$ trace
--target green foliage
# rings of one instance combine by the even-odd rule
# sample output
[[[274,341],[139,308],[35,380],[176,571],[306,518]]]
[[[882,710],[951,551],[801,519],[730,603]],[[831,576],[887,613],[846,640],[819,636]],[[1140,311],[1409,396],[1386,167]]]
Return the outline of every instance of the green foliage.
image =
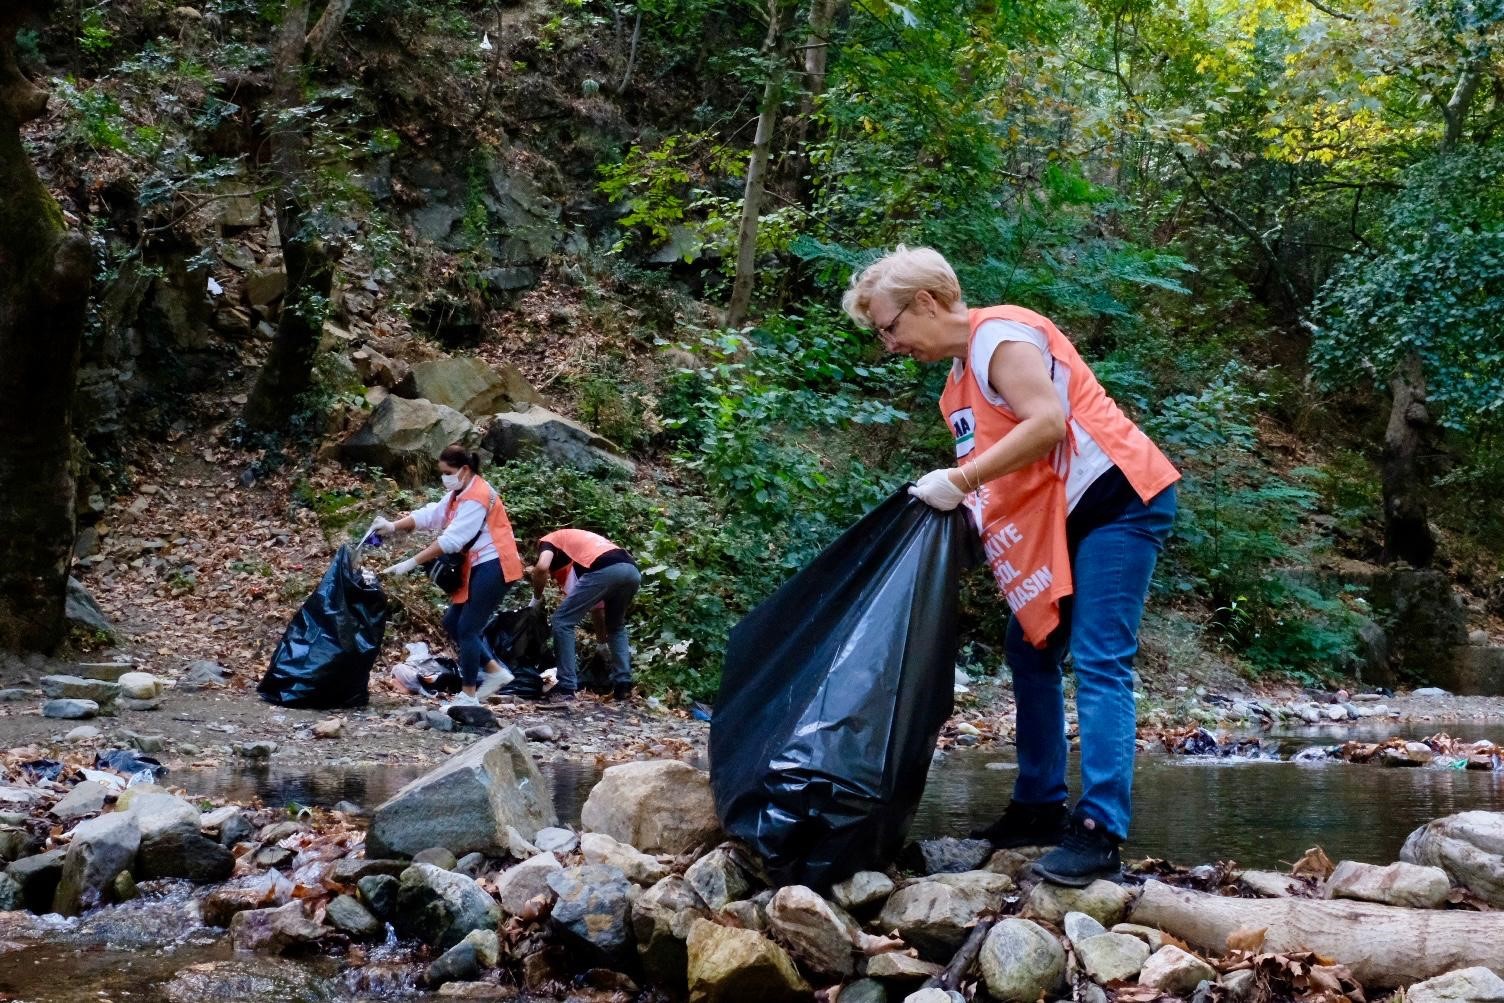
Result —
[[[1319,496],[1307,483],[1315,471],[1294,471],[1288,480],[1267,466],[1257,455],[1257,435],[1251,421],[1267,399],[1244,385],[1245,374],[1232,368],[1200,393],[1175,396],[1162,402],[1146,429],[1180,465],[1185,475],[1181,493],[1181,512],[1162,575],[1173,590],[1205,596],[1215,610],[1213,622],[1226,646],[1260,669],[1316,677],[1345,669],[1344,660],[1354,649],[1358,618],[1341,599],[1314,581],[1309,567],[1322,542],[1307,523]]]
[[[586,424],[625,450],[635,452],[648,444],[657,423],[652,396],[647,387],[637,381],[623,378],[618,367],[602,366],[593,369],[575,383],[579,388],[581,417]]]
[[[707,175],[725,174],[738,169],[738,153],[715,139],[713,132],[670,135],[652,149],[633,144],[619,163],[600,165],[598,190],[615,202],[622,202],[628,210],[616,222],[625,233],[614,249],[621,252],[635,240],[653,246],[669,241],[677,228],[687,227],[691,235],[681,251],[685,261],[693,261],[704,245],[726,232],[727,207],[719,202],[715,213],[696,215],[696,211],[711,205],[706,193],[694,183],[704,184]],[[696,232],[708,222],[709,233]]]
[[[92,56],[102,55],[114,46],[115,34],[106,21],[106,4],[97,4],[85,8],[80,12],[79,19],[81,33],[78,39],[80,48],[86,53]]]
[[[1504,148],[1459,151],[1421,163],[1407,172],[1405,190],[1390,204],[1373,242],[1378,251],[1351,255],[1323,288],[1312,311],[1319,319],[1311,357],[1317,371],[1330,385],[1347,386],[1364,379],[1382,386],[1410,353],[1420,356],[1426,377],[1429,400],[1445,427],[1468,432],[1504,422],[1504,340],[1500,336],[1500,318],[1504,316],[1504,189],[1498,182],[1504,167]]]
[[[72,139],[97,151],[125,151],[129,146],[129,123],[118,100],[103,89],[83,86],[71,77],[58,82],[54,92],[69,111],[68,132]]]

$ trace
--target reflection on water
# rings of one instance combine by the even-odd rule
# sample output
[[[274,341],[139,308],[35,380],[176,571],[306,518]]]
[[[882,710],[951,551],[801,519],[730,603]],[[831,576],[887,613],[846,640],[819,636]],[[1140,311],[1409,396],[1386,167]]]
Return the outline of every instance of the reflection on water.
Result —
[[[1408,833],[1431,819],[1464,810],[1504,810],[1504,773],[1430,769],[1400,769],[1337,763],[1302,764],[1140,755],[1135,772],[1134,817],[1125,855],[1132,858],[1152,856],[1190,865],[1230,858],[1247,867],[1274,868],[1297,859],[1309,846],[1322,845],[1332,860],[1351,859],[1377,863],[1393,862]],[[1012,766],[1010,758],[996,753],[964,751],[949,753],[935,763],[914,827],[914,836],[962,835],[991,821],[1007,802],[1017,770],[988,769],[988,763]],[[1079,792],[1079,765],[1073,762],[1069,783],[1073,792]]]

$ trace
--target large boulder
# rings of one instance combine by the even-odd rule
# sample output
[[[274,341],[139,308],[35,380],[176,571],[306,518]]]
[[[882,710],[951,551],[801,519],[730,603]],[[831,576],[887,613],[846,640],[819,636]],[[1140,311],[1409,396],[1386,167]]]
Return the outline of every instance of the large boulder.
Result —
[[[75,830],[64,859],[58,886],[53,900],[53,911],[65,916],[73,916],[105,902],[116,877],[134,864],[141,838],[134,813],[114,812],[81,823]]]
[[[186,878],[199,883],[218,881],[229,877],[234,868],[235,858],[230,850],[201,834],[201,812],[192,804],[171,794],[153,793],[134,797],[129,801],[129,811],[136,817],[140,836],[140,844],[133,875],[140,878]]]
[[[1122,886],[1105,880],[1097,880],[1084,888],[1069,888],[1042,881],[1035,885],[1025,900],[1023,913],[1026,917],[1039,919],[1058,925],[1062,923],[1068,912],[1081,912],[1095,919],[1105,927],[1111,927],[1125,918],[1133,897],[1131,892]]]
[[[646,853],[682,854],[714,838],[720,829],[707,774],[675,759],[620,764],[607,769],[586,800],[581,817],[581,830],[603,833]]]
[[[1024,919],[1008,918],[995,924],[985,938],[980,955],[982,973],[990,994],[998,1000],[1007,1003],[1032,1003],[1042,997],[1055,995],[1062,983],[1065,971],[1065,952],[1056,938],[1037,924]]]
[[[61,674],[44,676],[38,683],[48,699],[70,699],[91,700],[101,705],[113,702],[120,695],[120,685],[116,682],[81,677],[73,675]]]
[[[550,461],[585,471],[614,471],[629,475],[635,473],[635,464],[621,455],[616,444],[576,422],[536,404],[520,410],[495,414],[487,427],[481,444],[499,458],[510,459],[537,452]]]
[[[781,888],[774,894],[767,908],[769,931],[777,941],[783,944],[807,972],[833,979],[843,979],[853,974],[856,966],[855,935],[859,931],[854,920],[808,887],[793,885]]]
[[[1437,977],[1413,984],[1405,992],[1406,1003],[1504,1003],[1504,979],[1489,969],[1481,966],[1453,971]]]
[[[433,771],[409,783],[376,809],[366,841],[367,854],[374,857],[397,855],[408,856],[439,845],[458,855],[478,851],[494,857],[507,854],[509,826],[529,840],[541,828],[558,823],[548,789],[520,729],[512,726],[478,742]]]
[[[787,953],[779,946],[753,931],[725,927],[699,918],[692,924],[687,943],[687,972],[691,1003],[743,1003],[754,1000],[764,1003],[802,1003],[810,998],[812,990],[800,975]]]
[[[549,873],[545,880],[557,897],[551,913],[553,927],[572,953],[614,968],[620,968],[630,961],[633,949],[633,935],[630,920],[630,901],[631,885],[623,873],[615,868],[597,864],[587,864]]]
[[[1468,811],[1434,820],[1410,834],[1400,853],[1401,860],[1408,863],[1438,867],[1449,875],[1453,883],[1463,886],[1495,908],[1504,908],[1504,812]]]
[[[472,435],[474,427],[469,419],[456,410],[424,400],[411,400],[393,395],[385,398],[375,408],[364,426],[343,442],[339,451],[346,462],[367,464],[382,468],[401,484],[419,487],[431,478],[434,463],[442,450],[451,443],[465,440]]]
[[[932,878],[909,884],[895,892],[886,902],[878,920],[883,929],[896,930],[905,941],[917,948],[922,956],[936,960],[948,960],[965,939],[981,911],[1001,909],[1004,893],[984,891],[967,885],[958,886]]]
[[[645,972],[657,983],[682,991],[687,979],[687,939],[694,920],[709,918],[709,911],[698,895],[681,876],[673,875],[664,878],[636,898],[632,906],[632,923],[639,959]]]
[[[401,397],[424,400],[451,408],[472,419],[508,410],[517,405],[540,404],[542,398],[514,366],[505,363],[498,371],[478,358],[456,357],[417,362],[392,391]]]
[[[1352,861],[1342,861],[1328,878],[1324,890],[1325,897],[1375,902],[1383,904],[1419,908],[1440,908],[1446,901],[1452,889],[1447,874],[1442,868],[1398,862],[1383,867]]]
[[[397,908],[393,920],[399,934],[415,938],[446,950],[459,942],[472,930],[495,929],[502,915],[494,900],[471,878],[427,864],[416,864],[404,871],[400,879]]]
[[[104,635],[112,635],[113,628],[102,609],[78,579],[70,577],[67,581],[67,587],[65,605],[65,617],[69,623]]]

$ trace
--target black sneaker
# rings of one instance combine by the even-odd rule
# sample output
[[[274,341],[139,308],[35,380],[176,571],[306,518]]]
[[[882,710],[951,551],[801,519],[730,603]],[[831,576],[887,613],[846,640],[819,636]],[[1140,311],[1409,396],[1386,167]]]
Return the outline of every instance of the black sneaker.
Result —
[[[635,693],[635,685],[631,683],[616,683],[613,688],[613,700],[620,702],[629,701]]]
[[[1047,853],[1033,864],[1034,870],[1044,879],[1052,883],[1069,887],[1084,887],[1099,879],[1110,879],[1122,873],[1118,842],[1097,820],[1078,813],[1071,817],[1069,827],[1060,845]]]
[[[998,849],[1032,846],[1054,846],[1059,844],[1065,836],[1069,827],[1070,816],[1068,803],[1048,804],[1031,804],[1012,801],[997,820],[988,827],[972,832],[972,838],[985,839]]]

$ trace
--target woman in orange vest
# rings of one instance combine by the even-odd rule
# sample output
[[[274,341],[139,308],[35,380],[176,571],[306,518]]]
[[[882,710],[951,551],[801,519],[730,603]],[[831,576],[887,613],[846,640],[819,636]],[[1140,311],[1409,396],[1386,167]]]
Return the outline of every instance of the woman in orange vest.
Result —
[[[420,529],[440,533],[438,539],[414,556],[383,569],[382,574],[404,574],[445,554],[466,553],[459,590],[451,595],[451,604],[441,622],[458,650],[463,689],[454,702],[475,705],[511,681],[512,673],[497,659],[484,638],[484,629],[510,585],[523,577],[523,570],[507,511],[496,491],[479,476],[482,462],[478,454],[453,443],[441,452],[437,464],[447,496],[394,521],[378,518],[373,527],[380,536]]]
[[[579,687],[575,640],[576,629],[588,612],[593,613],[595,628],[612,665],[613,694],[616,700],[629,700],[633,689],[629,646],[625,623],[626,613],[641,584],[641,575],[629,553],[604,537],[585,530],[569,528],[557,530],[540,538],[539,553],[531,571],[535,597],[541,600],[548,578],[552,576],[566,596],[550,620],[558,666],[558,684],[553,693],[564,699],[571,699]]]
[[[1004,646],[1016,696],[1019,773],[1010,805],[992,825],[977,834],[999,847],[1054,845],[1035,865],[1043,877],[1060,884],[1082,886],[1120,871],[1119,844],[1128,834],[1136,729],[1132,673],[1143,609],[1153,569],[1175,519],[1177,471],[1150,439],[1115,405],[1070,342],[1049,319],[1019,306],[968,309],[953,269],[937,251],[899,247],[855,276],[842,305],[858,324],[875,328],[888,351],[926,362],[952,361],[939,409],[954,435],[956,465],[924,474],[909,492],[940,511],[967,505],[981,536],[986,559],[1012,614]],[[1069,810],[1062,659],[1069,652],[1076,676],[1083,790],[1074,811]]]

